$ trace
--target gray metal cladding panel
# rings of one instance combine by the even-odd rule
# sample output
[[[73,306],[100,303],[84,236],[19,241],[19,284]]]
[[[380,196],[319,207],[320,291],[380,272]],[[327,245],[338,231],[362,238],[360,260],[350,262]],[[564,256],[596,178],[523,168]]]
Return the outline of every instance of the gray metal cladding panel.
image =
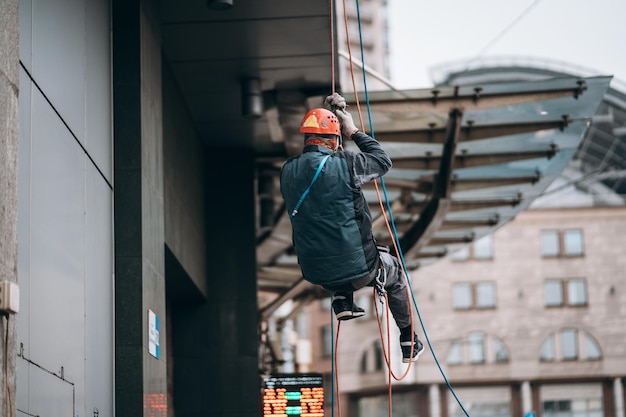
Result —
[[[63,367],[66,379],[82,382],[77,386],[77,401],[82,402],[84,385],[85,305],[85,170],[86,158],[81,148],[39,93],[34,92],[32,107],[32,139],[31,168],[30,263],[31,271],[29,300],[27,304],[30,311],[30,336],[29,357],[47,369],[57,372]]]
[[[29,365],[29,378],[30,382],[29,387],[28,403],[25,410],[22,405],[17,407],[31,415],[50,417],[62,417],[75,416],[77,413],[74,390],[75,386],[73,380],[62,380],[58,375],[56,376],[34,365]]]
[[[19,37],[20,59],[25,66],[30,70],[32,67],[32,0],[19,0]],[[24,74],[20,73],[20,80],[23,79]],[[20,99],[22,95],[21,89],[20,91]]]
[[[86,181],[86,210],[85,225],[86,229],[85,254],[85,339],[86,371],[85,404],[87,410],[98,410],[100,416],[112,416],[113,396],[113,309],[112,214],[112,192],[104,180],[91,164],[87,164]]]
[[[86,83],[85,87],[86,113],[86,136],[85,143],[87,151],[110,184],[113,180],[112,166],[111,97],[111,76],[109,20],[109,2],[101,0],[86,0],[86,24],[89,29],[86,34]]]
[[[84,415],[97,409],[100,415],[113,415],[113,327],[112,194],[112,158],[109,15],[109,2],[102,0],[56,0],[41,2],[20,0],[20,58],[26,69],[20,69],[20,126],[18,196],[18,268],[22,307],[18,318],[18,350],[23,345],[23,354],[17,365],[17,408],[35,415],[48,416]],[[60,375],[61,368],[66,382],[52,374]],[[84,152],[77,140],[82,143],[89,155]],[[30,364],[29,359],[43,368]]]
[[[85,60],[86,51],[85,20],[85,5],[83,0],[52,0],[32,2],[32,66],[29,70],[37,83],[46,93],[46,95],[80,141],[85,143]]]

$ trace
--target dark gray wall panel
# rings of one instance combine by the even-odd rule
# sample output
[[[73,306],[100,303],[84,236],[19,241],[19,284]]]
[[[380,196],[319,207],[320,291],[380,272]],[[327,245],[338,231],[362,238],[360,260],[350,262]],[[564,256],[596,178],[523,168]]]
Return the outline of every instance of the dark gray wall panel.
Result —
[[[170,250],[193,283],[204,296],[209,297],[206,283],[207,275],[205,231],[205,209],[204,190],[207,185],[203,173],[203,165],[205,164],[204,147],[196,132],[169,68],[164,65],[163,74],[163,115],[164,178],[165,192],[165,239]]]

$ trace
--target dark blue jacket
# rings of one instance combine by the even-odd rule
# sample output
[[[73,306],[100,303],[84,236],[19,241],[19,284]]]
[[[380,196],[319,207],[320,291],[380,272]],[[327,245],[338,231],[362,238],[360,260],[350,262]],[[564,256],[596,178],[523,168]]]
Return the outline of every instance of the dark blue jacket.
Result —
[[[352,138],[362,152],[340,151],[334,153],[323,146],[306,145],[301,155],[287,159],[281,171],[281,190],[288,213],[292,212],[302,194],[309,185],[324,156],[331,154],[317,180],[292,221],[294,246],[303,275],[307,281],[330,288],[364,277],[378,266],[378,252],[372,232],[372,220],[369,208],[361,190],[361,185],[385,174],[391,167],[391,160],[378,142],[363,132],[359,132]]]

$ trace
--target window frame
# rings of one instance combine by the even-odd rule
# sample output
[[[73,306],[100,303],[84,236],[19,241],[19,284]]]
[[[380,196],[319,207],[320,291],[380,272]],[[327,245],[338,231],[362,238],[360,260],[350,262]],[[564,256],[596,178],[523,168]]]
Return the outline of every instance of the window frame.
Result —
[[[333,341],[333,334],[331,325],[326,325],[321,327],[321,353],[323,358],[327,358],[332,357]],[[327,343],[330,342],[330,345]]]
[[[594,361],[600,361],[604,356],[600,345],[593,335],[582,329],[574,327],[566,327],[549,334],[543,341],[539,353],[539,361],[543,363],[573,362]]]
[[[584,257],[585,253],[584,230],[581,228],[572,228],[570,229],[544,229],[540,231],[541,255],[543,259],[558,259],[577,258]],[[545,251],[544,239],[550,234],[554,234],[556,238],[556,249],[555,253]],[[579,239],[580,250],[573,251],[569,249],[568,240],[566,236],[571,234],[576,232]]]
[[[566,307],[573,308],[581,308],[588,307],[589,303],[588,288],[587,279],[582,277],[574,277],[570,278],[548,278],[544,280],[544,308],[562,308]],[[547,286],[550,283],[554,283],[558,284],[560,296],[560,304],[554,303],[549,303],[547,296],[548,295]],[[581,302],[576,302],[572,301],[572,292],[574,283],[582,283],[582,287],[584,292],[583,296],[584,300]]]
[[[454,262],[481,261],[492,261],[494,258],[494,239],[493,234],[488,234],[460,248],[451,254],[450,259]],[[484,256],[477,250],[477,246],[481,243],[481,248],[484,241],[488,245],[489,251],[488,255]]]
[[[452,283],[452,307],[454,311],[474,311],[493,310],[497,308],[497,286],[495,281],[484,280],[486,281],[467,282],[469,281],[456,282]],[[482,305],[481,300],[479,286],[489,285],[492,289],[492,294],[493,296],[490,305]],[[469,294],[464,294],[464,296],[469,296],[469,304],[461,304],[457,303],[458,298],[457,295],[457,290],[463,289],[465,293],[469,290]]]

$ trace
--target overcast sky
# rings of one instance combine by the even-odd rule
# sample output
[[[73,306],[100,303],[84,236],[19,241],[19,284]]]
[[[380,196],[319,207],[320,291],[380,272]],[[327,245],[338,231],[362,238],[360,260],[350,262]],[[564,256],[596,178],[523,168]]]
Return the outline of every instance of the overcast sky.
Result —
[[[432,84],[428,69],[447,62],[463,63],[479,57],[523,56],[563,62],[594,71],[598,75],[613,75],[626,86],[626,0],[388,0],[391,62],[391,79],[396,87],[403,89],[430,87]]]

